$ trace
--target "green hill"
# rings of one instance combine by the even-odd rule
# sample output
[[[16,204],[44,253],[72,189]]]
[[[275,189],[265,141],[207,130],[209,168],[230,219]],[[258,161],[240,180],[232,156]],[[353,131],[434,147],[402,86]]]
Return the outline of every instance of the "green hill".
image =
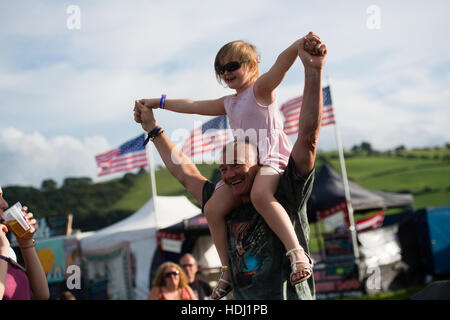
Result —
[[[13,186],[3,188],[6,199],[12,204],[18,201],[28,205],[39,218],[50,215],[65,215],[69,213],[74,214],[74,228],[80,229],[84,231],[100,229],[124,218],[139,209],[150,197],[150,177],[147,171],[143,170],[135,174],[127,173],[122,178],[95,184],[88,178],[66,178],[63,185],[59,188],[51,181],[45,180],[41,189],[27,187]],[[379,153],[375,152],[346,152],[345,161],[348,178],[368,189],[393,192],[409,192],[413,194],[416,209],[434,206],[450,205],[450,151],[447,147]],[[172,177],[166,168],[161,168],[155,172],[157,195],[167,196],[186,195],[194,204],[198,205],[182,186],[179,182]],[[339,173],[340,168],[337,152],[319,152],[316,166],[317,170],[321,165],[323,159],[327,159]],[[198,168],[203,175],[214,182],[218,181],[218,165],[199,164]],[[311,229],[313,238],[315,230],[313,225]],[[356,220],[365,217],[357,215]],[[317,245],[313,240],[312,247]],[[388,215],[394,211],[388,211]]]
[[[134,186],[118,201],[110,208],[114,210],[129,210],[136,211],[149,200],[151,194],[150,175],[147,171],[145,174],[140,174],[137,178]],[[199,206],[197,202],[169,172],[166,168],[161,168],[155,172],[156,189],[157,194],[161,196],[175,196],[184,195],[190,199],[195,205]],[[211,180],[219,181],[213,177],[213,175],[216,168],[217,170],[219,165],[197,164],[198,168],[202,175]]]
[[[358,184],[369,189],[392,192],[408,192],[413,194],[416,209],[433,206],[450,205],[450,160],[445,156],[450,154],[448,149],[441,148],[438,150],[432,149],[427,156],[426,150],[418,151],[419,155],[412,157],[414,151],[408,151],[405,156],[380,154],[369,156],[362,154],[346,153],[345,162],[348,178]],[[138,177],[135,185],[111,208],[116,209],[131,209],[136,210],[148,200],[150,195],[150,175],[146,174]],[[155,177],[158,195],[170,196],[177,195],[187,195],[192,202],[196,204],[194,200],[185,190],[170,174],[166,168],[156,171]],[[326,153],[319,153],[316,168],[321,166],[321,157],[326,158],[340,174],[341,170],[336,151]],[[198,164],[201,173],[208,178],[212,177],[214,169],[218,168],[218,165]],[[434,154],[439,154],[439,158],[434,158]]]
[[[379,155],[377,156],[357,157],[353,156],[345,159],[345,163],[347,170],[347,175],[349,179],[364,187],[374,190],[392,192],[409,193],[413,194],[415,208],[419,209],[432,206],[450,205],[450,161],[441,157],[437,159],[429,158],[413,158]],[[329,159],[335,168],[340,173],[340,167],[338,159]]]

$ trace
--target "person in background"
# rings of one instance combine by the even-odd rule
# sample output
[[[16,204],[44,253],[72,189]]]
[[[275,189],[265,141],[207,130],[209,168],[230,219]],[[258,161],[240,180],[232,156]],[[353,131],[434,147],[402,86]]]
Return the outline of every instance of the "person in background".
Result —
[[[199,300],[207,300],[212,293],[212,289],[208,283],[204,280],[200,279],[196,276],[199,269],[197,262],[195,258],[192,254],[188,253],[181,257],[179,262],[188,279],[189,285],[197,296]]]
[[[26,268],[23,267],[17,263],[15,255],[6,236],[8,229],[7,225],[0,223],[0,300],[28,300],[33,299],[44,300],[48,300],[50,296],[48,285],[45,273],[40,262],[35,249],[35,243],[32,238],[38,227],[32,213],[28,213],[28,208],[23,206],[22,210],[26,213],[25,218],[31,227],[25,235],[20,238],[16,237]],[[0,217],[8,207],[8,204],[3,197],[3,192],[0,185]]]
[[[196,296],[188,284],[188,279],[179,265],[172,262],[164,262],[157,270],[152,289],[149,294],[147,300],[198,300]]]

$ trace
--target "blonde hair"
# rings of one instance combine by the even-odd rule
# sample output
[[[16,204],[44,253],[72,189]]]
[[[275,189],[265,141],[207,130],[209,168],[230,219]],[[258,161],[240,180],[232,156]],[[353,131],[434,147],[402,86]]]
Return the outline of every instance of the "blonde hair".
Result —
[[[228,43],[223,46],[218,52],[215,59],[214,66],[216,77],[219,83],[223,84],[222,83],[221,75],[217,72],[217,68],[221,65],[221,60],[228,56],[241,62],[243,61],[254,62],[255,67],[251,70],[253,77],[253,79],[257,79],[259,76],[259,71],[258,67],[259,59],[259,55],[257,51],[255,46],[245,41],[241,40],[237,40]]]
[[[179,281],[178,288],[183,288],[187,286],[188,285],[188,281],[187,277],[179,265],[175,263],[171,262],[165,262],[158,267],[153,283],[154,286],[165,286],[165,276],[164,276],[166,268],[173,267],[179,272]]]

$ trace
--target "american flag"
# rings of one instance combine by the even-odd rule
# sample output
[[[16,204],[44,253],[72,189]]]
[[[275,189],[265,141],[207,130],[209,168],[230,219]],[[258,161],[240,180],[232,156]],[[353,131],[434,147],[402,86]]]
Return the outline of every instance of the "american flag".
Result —
[[[201,126],[193,130],[188,138],[183,143],[181,147],[182,152],[189,157],[199,154],[213,151],[224,146],[230,138],[228,128],[227,119],[227,115],[221,115],[206,122]]]
[[[145,137],[145,133],[135,138],[124,143],[120,147],[96,156],[96,160],[99,171],[97,177],[118,172],[127,171],[141,167],[146,167],[148,164],[146,150],[144,145]]]
[[[281,106],[280,110],[283,114],[285,119],[284,124],[284,132],[288,135],[290,135],[298,133],[300,111],[302,103],[302,96],[295,98],[288,101]],[[330,87],[328,86],[322,89],[323,97],[323,104],[322,121],[321,126],[325,126],[327,125],[334,124],[335,122],[330,92]]]
[[[362,232],[368,230],[377,228],[382,226],[383,225],[384,217],[384,211],[380,211],[370,217],[361,220],[355,223],[357,224],[355,224],[357,232]]]

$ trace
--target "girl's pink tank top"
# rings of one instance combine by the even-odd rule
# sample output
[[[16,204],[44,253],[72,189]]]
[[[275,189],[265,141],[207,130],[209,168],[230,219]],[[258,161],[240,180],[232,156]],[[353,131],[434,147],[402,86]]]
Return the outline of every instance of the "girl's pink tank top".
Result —
[[[234,136],[240,137],[243,135],[249,137],[252,142],[258,146],[259,150],[261,164],[274,168],[277,172],[282,173],[287,165],[292,148],[292,144],[290,140],[283,130],[283,121],[276,100],[268,106],[263,106],[256,101],[253,88],[254,84],[249,87],[238,95],[237,94],[226,96],[224,101],[225,107],[231,128]]]

